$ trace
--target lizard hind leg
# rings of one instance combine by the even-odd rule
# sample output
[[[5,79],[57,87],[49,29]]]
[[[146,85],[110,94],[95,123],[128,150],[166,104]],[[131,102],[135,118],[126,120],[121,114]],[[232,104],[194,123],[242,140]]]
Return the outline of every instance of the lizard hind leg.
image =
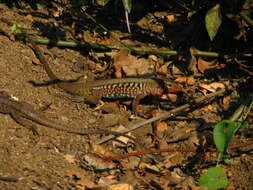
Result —
[[[137,116],[139,113],[139,103],[140,101],[143,97],[143,95],[138,95],[133,99],[132,106],[132,110]]]

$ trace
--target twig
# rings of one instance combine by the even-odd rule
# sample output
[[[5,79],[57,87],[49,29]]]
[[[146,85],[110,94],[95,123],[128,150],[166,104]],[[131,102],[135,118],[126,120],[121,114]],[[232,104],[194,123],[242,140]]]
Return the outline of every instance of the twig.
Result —
[[[128,129],[122,131],[120,132],[124,134],[130,132],[139,128],[145,125],[161,119],[165,120],[166,119],[173,117],[180,113],[182,111],[187,109],[191,107],[191,105],[192,104],[188,103],[174,109],[171,109],[173,110],[161,114],[157,116],[141,122],[134,125]],[[224,93],[225,91],[225,89],[224,89],[223,89],[218,90],[218,91],[207,95],[196,99],[195,102],[197,104],[198,104],[206,100],[208,100],[213,97],[215,97]],[[95,144],[102,144],[116,137],[112,135],[111,135],[102,139]]]
[[[160,149],[156,150],[142,151],[136,152],[120,155],[113,156],[109,157],[104,157],[103,159],[107,161],[118,160],[116,161],[123,159],[134,156],[141,156],[149,154],[165,153],[172,152],[176,152],[195,153],[196,151],[196,149],[189,149],[175,148],[171,148],[169,149]],[[242,148],[253,144],[253,140],[251,140],[247,142],[242,144],[232,145],[231,145],[227,148],[230,149]],[[213,148],[212,148],[207,151],[208,152],[216,152],[217,150]]]
[[[162,149],[154,150],[144,151],[129,153],[121,155],[112,156],[108,157],[104,157],[103,159],[107,161],[119,160],[134,156],[141,156],[149,154],[165,153],[170,152],[186,152],[195,153],[196,151],[196,149],[188,149],[176,148],[172,148],[170,149]]]

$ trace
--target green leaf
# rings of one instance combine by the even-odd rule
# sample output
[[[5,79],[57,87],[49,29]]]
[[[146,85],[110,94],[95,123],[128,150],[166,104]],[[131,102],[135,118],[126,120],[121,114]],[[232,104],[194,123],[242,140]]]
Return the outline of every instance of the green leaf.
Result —
[[[228,184],[228,180],[225,174],[225,172],[222,168],[218,167],[212,167],[214,168],[209,168],[207,172],[203,173],[200,177],[199,182],[198,180],[198,185],[203,187],[207,187],[208,189],[209,190],[216,190],[221,188],[225,188]]]
[[[222,121],[218,123],[214,128],[213,134],[214,142],[218,151],[222,153],[226,150],[226,136],[224,132],[224,122]]]
[[[212,41],[216,35],[220,26],[222,22],[222,17],[220,7],[220,5],[218,4],[213,7],[214,8],[209,9],[205,17],[205,23],[208,34],[211,40]]]
[[[125,10],[127,10],[128,13],[130,13],[132,8],[132,0],[122,0]]]
[[[222,121],[216,124],[214,128],[213,135],[214,140],[216,147],[217,148],[219,152],[224,153],[226,150],[231,141],[233,136],[240,126],[241,125],[238,125],[234,122],[230,120],[222,120]]]

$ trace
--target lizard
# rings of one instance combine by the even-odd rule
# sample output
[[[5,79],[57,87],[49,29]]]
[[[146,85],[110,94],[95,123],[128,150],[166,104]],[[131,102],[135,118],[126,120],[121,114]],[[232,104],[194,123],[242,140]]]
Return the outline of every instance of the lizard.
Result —
[[[32,39],[28,35],[27,39],[31,44],[35,54],[39,60],[42,64],[47,74],[52,81],[60,88],[71,94],[76,95],[87,103],[93,104],[97,104],[101,98],[112,99],[118,99],[122,98],[133,99],[132,106],[132,110],[137,113],[137,107],[141,99],[147,96],[161,96],[166,93],[171,91],[172,92],[176,92],[181,90],[180,87],[176,86],[176,90],[174,90],[175,86],[168,86],[167,82],[166,85],[163,80],[150,78],[125,78],[113,79],[101,80],[87,81],[82,83],[78,82],[71,82],[60,80],[51,69],[48,63],[45,58],[42,54],[40,50]]]
[[[33,107],[32,105],[26,102],[20,101],[17,100],[8,95],[5,91],[1,91],[0,94],[0,113],[7,114],[11,115],[11,116],[17,123],[30,129],[35,133],[37,133],[35,126],[32,122],[54,129],[80,135],[99,134],[114,134],[117,136],[121,135],[125,136],[126,135],[119,133],[121,132],[116,132],[108,130],[100,129],[97,130],[93,129],[89,129],[85,128],[81,129],[74,129],[62,124],[59,124],[47,118]]]

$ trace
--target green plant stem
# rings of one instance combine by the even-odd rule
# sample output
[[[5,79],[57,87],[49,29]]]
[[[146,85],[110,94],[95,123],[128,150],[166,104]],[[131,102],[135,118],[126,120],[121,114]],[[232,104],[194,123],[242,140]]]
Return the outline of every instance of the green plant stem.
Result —
[[[49,45],[57,46],[62,47],[81,48],[88,48],[97,49],[105,51],[109,51],[113,49],[112,48],[108,46],[100,44],[93,43],[81,42],[67,41],[57,40],[53,40],[38,38],[32,38],[30,39],[36,43],[44,44]]]
[[[105,45],[94,43],[83,42],[65,41],[57,40],[59,41],[46,39],[38,38],[32,38],[31,40],[37,43],[49,45],[65,47],[80,48],[88,48],[95,49],[103,51],[120,50],[127,50],[132,51],[138,53],[145,53],[163,55],[187,55],[190,53],[188,52],[181,52],[174,50],[163,49],[159,49],[140,47],[136,47],[132,46],[126,47],[119,47],[111,45]],[[228,54],[226,55],[215,52],[210,52],[204,51],[194,50],[193,54],[194,56],[211,57],[235,57],[239,55]],[[240,56],[251,56],[249,55],[243,55],[243,54]]]
[[[216,168],[217,167],[219,166],[219,162],[220,162],[223,156],[223,153],[219,152],[216,164]]]
[[[238,121],[239,119],[239,122],[243,122],[245,120],[249,113],[252,108],[253,104],[253,92],[251,93],[250,93],[241,105],[240,105],[229,119],[229,120],[234,121]]]

